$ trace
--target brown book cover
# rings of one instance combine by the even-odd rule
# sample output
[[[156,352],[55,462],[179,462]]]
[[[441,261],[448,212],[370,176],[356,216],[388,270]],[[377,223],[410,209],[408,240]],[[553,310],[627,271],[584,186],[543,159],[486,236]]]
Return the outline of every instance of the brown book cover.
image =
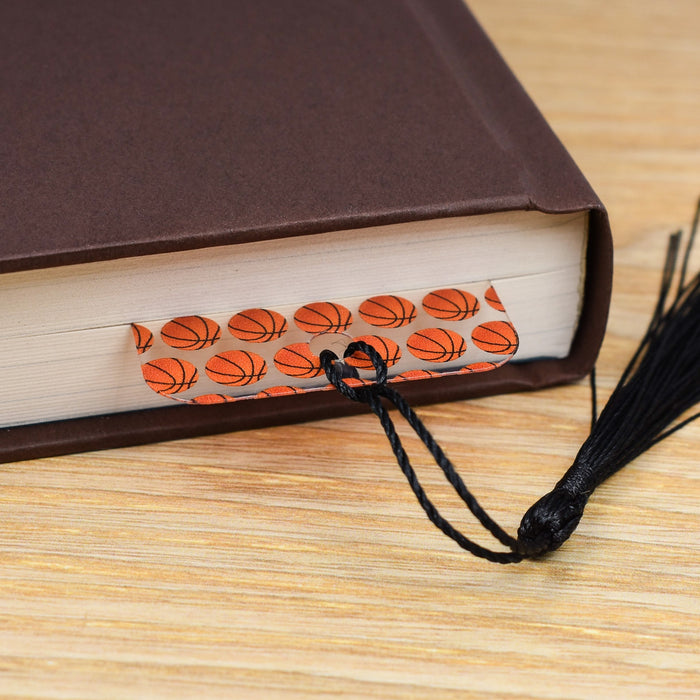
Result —
[[[28,0],[0,6],[0,68],[3,76],[0,175],[0,274],[11,272],[435,218],[531,209],[552,213],[590,211],[584,305],[571,352],[567,358],[507,365],[491,373],[411,382],[401,390],[414,403],[439,402],[492,393],[530,389],[573,380],[590,371],[604,334],[612,271],[610,230],[605,210],[569,156],[461,0],[384,0],[380,2],[304,0],[111,2],[103,0],[62,3]],[[12,460],[176,438],[325,417],[361,410],[330,391],[215,406],[178,406],[0,429],[0,458]]]

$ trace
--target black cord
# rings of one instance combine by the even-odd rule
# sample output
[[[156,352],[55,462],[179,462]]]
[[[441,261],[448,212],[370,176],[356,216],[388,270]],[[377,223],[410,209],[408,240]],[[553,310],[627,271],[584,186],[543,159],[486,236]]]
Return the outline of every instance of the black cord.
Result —
[[[368,356],[376,372],[375,382],[369,385],[351,386],[345,381],[347,371],[335,353],[325,349],[321,354],[321,364],[330,382],[345,396],[351,400],[367,404],[378,417],[399,465],[419,503],[432,523],[464,549],[475,555],[497,563],[511,563],[520,561],[523,557],[516,551],[517,541],[509,535],[489,516],[466,486],[453,465],[422,422],[402,396],[386,384],[387,368],[379,353],[370,345],[362,341],[356,341],[347,346],[344,357],[348,357],[358,351]],[[383,398],[391,402],[406,420],[429,451],[449,482],[482,525],[497,539],[511,550],[507,552],[494,551],[481,546],[465,536],[445,519],[427,495],[420,482],[397,433],[389,412],[382,402]]]

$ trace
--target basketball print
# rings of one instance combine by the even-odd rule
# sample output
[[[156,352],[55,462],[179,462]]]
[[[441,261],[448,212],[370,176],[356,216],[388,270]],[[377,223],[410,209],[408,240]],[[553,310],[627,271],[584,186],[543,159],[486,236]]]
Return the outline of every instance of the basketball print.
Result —
[[[138,324],[132,323],[131,328],[135,345],[138,354],[142,354],[148,351],[152,347],[154,340],[153,333],[146,327]]]
[[[267,372],[267,365],[263,358],[254,353],[241,350],[232,350],[217,354],[208,360],[204,370],[211,380],[217,383],[229,386],[244,386],[255,383],[261,379]]]
[[[416,307],[412,302],[402,297],[391,295],[383,295],[370,298],[362,302],[359,308],[359,315],[365,322],[373,326],[384,328],[396,328],[408,325],[416,319]]]
[[[303,389],[296,387],[284,385],[277,386],[273,386],[259,392],[256,396],[256,398],[276,397],[305,393]]]
[[[439,372],[427,370],[417,369],[415,370],[411,370],[404,372],[389,380],[390,382],[401,381],[414,381],[433,377],[440,376]]]
[[[379,336],[371,335],[367,335],[354,338],[354,342],[365,342],[377,351],[379,355],[385,363],[387,367],[393,366],[401,358],[401,351],[398,345],[391,339]],[[372,370],[374,367],[369,357],[365,352],[357,351],[345,359],[347,364],[358,369]]]
[[[229,321],[228,328],[231,334],[239,340],[255,343],[264,343],[279,339],[288,329],[287,320],[278,312],[262,308],[254,308],[242,311],[233,316]]]
[[[192,351],[211,347],[221,338],[221,329],[215,321],[201,316],[186,316],[173,319],[164,325],[160,333],[162,340],[171,347],[182,350]]]
[[[504,321],[491,321],[477,326],[472,332],[472,340],[476,347],[486,352],[503,355],[508,354],[512,354],[517,350],[518,344],[518,337],[514,327],[510,322]]]
[[[232,402],[236,400],[234,397],[222,394],[207,394],[195,397],[192,399],[192,403],[203,405],[212,405]]]
[[[315,334],[327,332],[335,333],[344,331],[351,325],[353,320],[351,312],[343,305],[325,301],[308,304],[298,309],[294,316],[294,322],[303,331]]]
[[[282,373],[290,377],[303,378],[315,378],[323,373],[319,357],[313,354],[310,349],[308,343],[296,343],[284,347],[275,354],[273,361],[276,368]]]
[[[498,295],[493,286],[491,286],[485,293],[484,297],[486,301],[490,306],[496,310],[503,312],[506,311]]]
[[[471,293],[455,288],[435,290],[426,295],[422,302],[423,309],[433,317],[441,320],[454,321],[461,321],[471,318],[479,311],[480,305],[476,297]]]
[[[412,334],[407,341],[407,346],[412,355],[418,359],[436,363],[450,362],[462,356],[466,350],[466,342],[459,334],[451,330],[439,328],[427,328]]]
[[[180,393],[192,387],[198,381],[198,372],[195,366],[189,362],[176,358],[159,358],[142,365],[142,373],[147,385],[153,390],[160,394],[167,395]]]

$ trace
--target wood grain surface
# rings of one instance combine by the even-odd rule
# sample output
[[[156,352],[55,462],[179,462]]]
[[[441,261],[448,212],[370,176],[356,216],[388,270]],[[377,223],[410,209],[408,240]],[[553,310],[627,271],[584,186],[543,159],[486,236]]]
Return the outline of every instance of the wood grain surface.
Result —
[[[427,522],[402,477],[374,416],[361,416],[296,426],[5,465],[0,468],[0,698],[683,698],[700,697],[700,423],[691,425],[610,479],[593,497],[577,532],[561,550],[542,560],[507,566],[489,564],[464,553]],[[700,4],[695,0],[536,0],[474,0],[472,8],[609,208],[616,244],[616,272],[609,330],[598,366],[602,397],[610,391],[643,331],[655,299],[667,234],[689,222],[700,188]],[[571,461],[589,426],[589,389],[585,383],[540,392],[425,407],[419,411],[484,505],[512,532],[528,506],[551,487]],[[481,537],[414,439],[405,438],[430,495],[466,533]]]

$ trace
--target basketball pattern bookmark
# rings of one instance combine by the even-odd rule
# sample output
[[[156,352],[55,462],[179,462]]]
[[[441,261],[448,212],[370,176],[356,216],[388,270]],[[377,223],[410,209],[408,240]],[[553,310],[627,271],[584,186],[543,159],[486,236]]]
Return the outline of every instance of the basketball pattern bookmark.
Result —
[[[467,374],[493,370],[510,360],[518,349],[518,335],[492,283],[487,281],[447,288],[411,290],[397,294],[315,301],[303,305],[235,310],[226,314],[190,315],[169,319],[134,323],[131,327],[137,351],[142,360],[141,371],[148,387],[164,397],[185,403],[208,404],[331,389],[320,359],[325,349],[341,355],[351,342],[363,342],[375,350],[388,368],[388,381],[401,382],[448,374]],[[359,383],[372,381],[374,365],[366,353],[359,351],[346,358]]]
[[[226,318],[191,316],[131,326],[138,353],[148,358],[141,366],[148,387],[161,394],[189,403],[213,403],[333,388],[350,400],[366,404],[379,419],[400,468],[429,520],[463,549],[495,563],[513,563],[547,554],[561,546],[574,532],[595,489],[629,462],[700,416],[700,272],[687,279],[691,250],[700,227],[699,201],[685,252],[681,255],[681,231],[670,236],[658,300],[646,332],[599,416],[596,407],[595,372],[591,372],[592,420],[590,433],[561,479],[524,514],[515,537],[506,532],[479,503],[438,443],[393,383],[427,376],[488,371],[508,361],[517,350],[518,336],[491,283],[336,301],[315,301],[295,308],[239,310]],[[422,486],[406,452],[388,409],[391,404],[428,449],[444,476],[480,524],[503,547],[493,550],[466,536],[443,517]],[[200,393],[206,380],[233,393]]]

